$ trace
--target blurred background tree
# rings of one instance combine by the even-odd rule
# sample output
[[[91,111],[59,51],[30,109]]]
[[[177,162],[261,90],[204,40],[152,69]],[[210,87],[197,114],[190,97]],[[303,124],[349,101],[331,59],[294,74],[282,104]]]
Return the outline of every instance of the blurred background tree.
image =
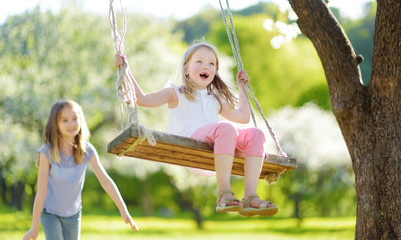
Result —
[[[273,186],[273,191],[284,195],[282,204],[291,203],[291,214],[300,219],[304,217],[316,216],[327,217],[343,216],[349,214],[349,210],[355,206],[355,193],[353,188],[354,180],[350,157],[337,123],[332,113],[322,109],[313,103],[308,103],[299,108],[296,108],[288,106],[273,112],[270,118],[270,123],[276,130],[279,135],[282,146],[290,156],[297,156],[298,164],[298,168],[281,177],[280,181]]]

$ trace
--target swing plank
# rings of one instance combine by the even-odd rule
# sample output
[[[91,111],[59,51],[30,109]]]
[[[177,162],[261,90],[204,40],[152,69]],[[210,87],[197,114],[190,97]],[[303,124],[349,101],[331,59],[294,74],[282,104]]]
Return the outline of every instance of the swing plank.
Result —
[[[145,140],[143,143],[136,145],[133,151],[127,150],[138,138],[138,131],[136,127],[132,126],[127,128],[108,144],[108,152],[117,155],[123,153],[124,156],[178,165],[188,167],[214,171],[214,167],[213,144],[206,142],[184,137],[149,130],[152,134],[157,142],[156,146],[152,146]],[[296,168],[297,164],[295,159],[267,153],[263,164],[263,168],[260,177],[262,179],[269,174],[279,174],[287,172]],[[242,176],[244,175],[244,158],[239,157],[236,153],[231,174]]]

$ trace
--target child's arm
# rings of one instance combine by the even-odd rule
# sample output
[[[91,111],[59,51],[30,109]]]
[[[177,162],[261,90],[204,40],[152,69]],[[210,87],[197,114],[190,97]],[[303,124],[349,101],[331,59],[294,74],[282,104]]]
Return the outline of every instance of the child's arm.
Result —
[[[174,89],[175,88],[165,88],[157,92],[146,94],[143,92],[130,70],[129,69],[128,73],[133,81],[133,83],[135,90],[137,101],[137,105],[147,107],[157,107],[166,104],[171,108],[172,108],[178,105],[178,97]],[[116,68],[125,63],[128,65],[128,60],[125,56],[121,56],[117,54],[115,56],[115,60],[114,64]]]
[[[50,163],[45,154],[41,153],[40,152],[39,161],[38,184],[37,188],[37,192],[35,198],[32,217],[32,225],[30,229],[25,235],[23,239],[24,240],[36,239],[39,233],[39,225],[40,217],[43,207],[44,202],[47,192],[48,176]]]
[[[101,185],[106,192],[111,198],[118,208],[122,217],[126,223],[130,224],[131,228],[134,230],[138,231],[139,229],[131,217],[125,204],[121,196],[117,187],[114,182],[109,176],[105,170],[100,162],[97,154],[95,153],[91,158],[89,161],[93,170]]]
[[[238,72],[236,79],[237,79],[237,83],[239,88],[239,101],[237,105],[234,109],[230,109],[227,103],[223,102],[222,110],[220,114],[225,118],[231,121],[241,123],[248,123],[250,119],[250,109],[247,100],[246,91],[242,82],[242,81],[246,82],[250,82],[250,79],[245,70],[240,72]]]

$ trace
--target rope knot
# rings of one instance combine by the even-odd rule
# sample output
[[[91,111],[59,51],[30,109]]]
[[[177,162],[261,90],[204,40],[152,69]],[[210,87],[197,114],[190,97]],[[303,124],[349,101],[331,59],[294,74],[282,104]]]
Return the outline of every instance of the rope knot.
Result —
[[[265,175],[264,179],[269,183],[267,184],[271,184],[270,185],[275,183],[279,181],[281,175],[285,173],[287,170],[288,169],[284,169],[280,172],[271,172]]]

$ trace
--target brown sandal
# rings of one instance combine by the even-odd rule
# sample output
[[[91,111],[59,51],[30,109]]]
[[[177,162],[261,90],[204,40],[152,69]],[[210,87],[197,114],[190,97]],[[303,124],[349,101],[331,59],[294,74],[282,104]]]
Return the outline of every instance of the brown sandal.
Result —
[[[268,207],[269,204],[273,203],[269,201],[261,201],[259,205],[259,207],[252,207],[251,204],[252,199],[257,198],[258,198],[258,195],[254,194],[248,197],[248,199],[243,199],[243,209],[238,213],[241,215],[245,217],[249,217],[257,215],[266,216],[270,216],[274,215],[278,212],[278,208],[275,206]]]
[[[233,193],[228,191],[227,191],[219,194],[217,201],[216,212],[222,213],[225,212],[237,212],[241,210],[242,210],[241,202],[235,198]],[[226,194],[231,194],[232,196],[232,197],[222,200],[222,197]],[[228,205],[231,203],[239,203],[239,205]]]

